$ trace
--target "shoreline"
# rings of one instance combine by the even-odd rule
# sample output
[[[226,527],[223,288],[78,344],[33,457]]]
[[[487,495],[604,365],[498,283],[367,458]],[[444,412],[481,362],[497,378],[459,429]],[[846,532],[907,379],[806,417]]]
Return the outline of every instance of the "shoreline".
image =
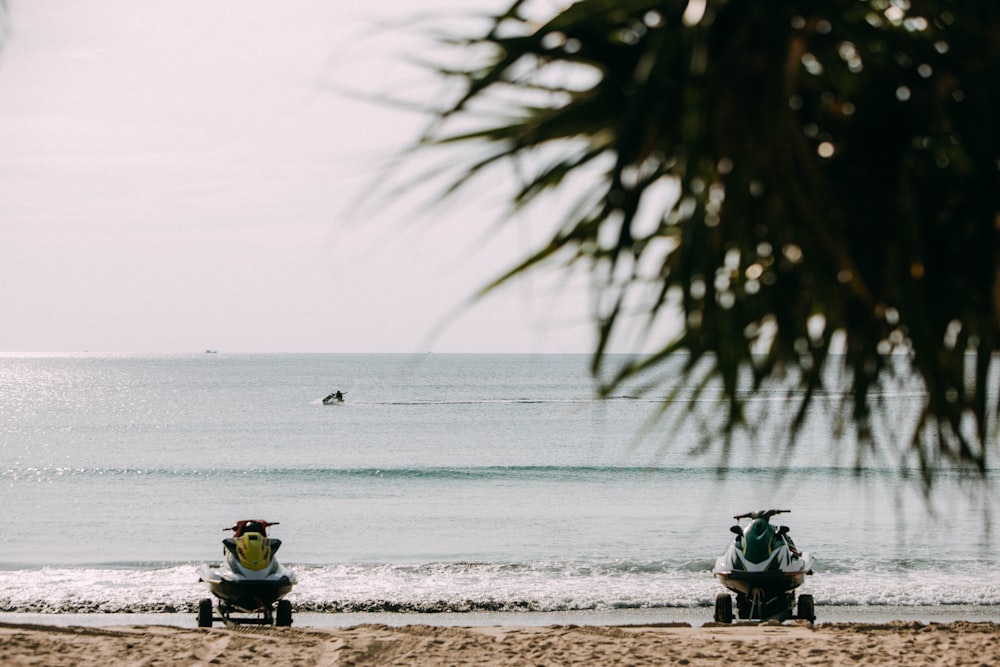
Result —
[[[661,608],[583,610],[556,612],[447,612],[439,613],[347,612],[343,613],[295,612],[293,627],[321,629],[344,628],[361,625],[381,625],[393,627],[420,625],[443,627],[477,627],[496,626],[539,627],[557,625],[600,626],[651,626],[669,624],[685,624],[694,628],[714,624],[712,607],[671,607]],[[1000,624],[1000,606],[987,605],[892,606],[816,605],[816,625],[833,624],[940,623],[968,622]],[[17,624],[33,624],[60,627],[110,627],[140,625],[152,625],[185,628],[196,628],[195,613],[38,613],[0,612],[0,623]]]

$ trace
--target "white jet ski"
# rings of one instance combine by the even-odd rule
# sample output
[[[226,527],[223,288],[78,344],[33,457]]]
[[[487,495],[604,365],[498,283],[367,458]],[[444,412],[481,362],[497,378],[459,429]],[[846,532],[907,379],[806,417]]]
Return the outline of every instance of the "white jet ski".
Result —
[[[268,527],[279,524],[260,520],[242,520],[226,530],[234,533],[232,537],[223,539],[223,560],[220,565],[201,564],[197,570],[200,581],[204,582],[218,601],[219,618],[214,616],[212,600],[207,598],[200,600],[197,619],[199,627],[210,627],[215,619],[229,625],[247,623],[288,626],[292,623],[292,604],[284,598],[297,582],[295,574],[281,565],[274,557],[281,544],[281,540],[268,537]],[[252,618],[234,616],[234,612],[257,615]]]
[[[750,523],[745,528],[738,523],[730,529],[737,537],[716,561],[713,572],[727,589],[736,593],[736,608],[739,619],[760,621],[774,619],[781,621],[796,617],[814,622],[815,616],[813,596],[805,594],[798,596],[797,613],[793,616],[796,600],[794,590],[803,584],[807,575],[811,575],[815,559],[810,553],[798,551],[789,535],[787,526],[773,527],[769,521],[770,517],[790,510],[769,509],[735,516],[735,520],[750,519]],[[732,596],[726,592],[716,596],[714,621],[722,623],[730,623],[734,620]]]

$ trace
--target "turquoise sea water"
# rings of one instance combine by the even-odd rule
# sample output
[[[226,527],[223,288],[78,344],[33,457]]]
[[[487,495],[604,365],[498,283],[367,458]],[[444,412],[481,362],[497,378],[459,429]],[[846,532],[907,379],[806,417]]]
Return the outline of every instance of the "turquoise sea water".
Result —
[[[280,559],[300,575],[291,601],[304,612],[405,612],[564,611],[708,607],[721,588],[708,571],[729,540],[733,514],[770,507],[792,509],[779,522],[790,526],[797,544],[817,556],[816,573],[802,590],[814,595],[818,607],[905,607],[1000,604],[997,503],[990,487],[967,484],[958,473],[943,473],[928,506],[915,483],[902,477],[892,460],[855,472],[853,450],[831,457],[829,423],[814,419],[790,454],[768,430],[738,438],[722,474],[718,450],[697,458],[685,454],[704,435],[694,423],[645,427],[658,402],[627,391],[607,401],[595,401],[584,355],[235,355],[224,353],[164,356],[0,356],[0,538],[0,611],[163,613],[189,610],[205,594],[194,573],[197,563],[219,558],[222,528],[243,517],[281,522],[272,533],[284,541]],[[919,404],[919,392],[902,386],[885,394],[885,428]],[[787,410],[784,393],[755,398],[750,409]],[[337,389],[347,392],[344,405],[323,406],[320,398]],[[703,415],[723,410],[709,398],[698,397]]]

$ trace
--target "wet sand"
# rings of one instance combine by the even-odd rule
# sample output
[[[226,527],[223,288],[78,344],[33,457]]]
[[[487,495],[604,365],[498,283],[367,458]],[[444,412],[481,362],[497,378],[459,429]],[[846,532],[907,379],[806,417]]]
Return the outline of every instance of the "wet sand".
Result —
[[[692,627],[688,625],[599,626],[452,626],[368,624],[341,628],[286,628],[254,627],[197,629],[158,625],[93,627],[0,623],[0,665],[99,666],[116,665],[279,665],[308,667],[362,665],[716,665],[728,662],[744,665],[993,665],[1000,655],[1000,625],[984,622],[921,623],[896,621],[887,623],[810,625],[805,623]]]

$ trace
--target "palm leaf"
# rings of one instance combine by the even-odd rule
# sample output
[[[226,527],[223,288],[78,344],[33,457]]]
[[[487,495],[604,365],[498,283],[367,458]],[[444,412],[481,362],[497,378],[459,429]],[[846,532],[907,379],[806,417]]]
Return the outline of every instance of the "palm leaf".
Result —
[[[527,17],[520,1],[495,18],[487,33],[453,40],[466,53],[488,54],[463,67],[441,67],[442,74],[462,82],[462,91],[436,117],[421,145],[459,146],[467,157],[448,191],[450,195],[505,160],[527,165],[511,205],[518,212],[587,173],[590,183],[551,238],[483,291],[549,263],[581,265],[595,277],[597,342],[592,365],[604,395],[653,375],[679,354],[688,359],[679,382],[703,382],[694,370],[705,366],[728,400],[728,414],[715,438],[725,448],[735,430],[746,427],[746,398],[769,386],[797,386],[786,432],[793,445],[825,384],[845,379],[843,410],[862,448],[875,447],[872,415],[901,358],[925,389],[925,406],[901,432],[913,434],[908,453],[925,472],[945,459],[986,471],[997,387],[991,366],[1000,314],[997,303],[1000,144],[995,116],[1000,88],[1000,5],[969,0],[790,0],[784,3],[705,0],[703,15],[693,15],[686,0],[579,0],[538,24]],[[605,372],[609,352],[635,319],[634,302],[645,306],[647,327],[670,312],[686,324],[674,339],[650,342],[652,353]],[[679,193],[652,225],[638,213],[667,182]],[[655,276],[638,274],[638,265],[661,267]],[[663,392],[661,383],[643,384],[649,392]]]

